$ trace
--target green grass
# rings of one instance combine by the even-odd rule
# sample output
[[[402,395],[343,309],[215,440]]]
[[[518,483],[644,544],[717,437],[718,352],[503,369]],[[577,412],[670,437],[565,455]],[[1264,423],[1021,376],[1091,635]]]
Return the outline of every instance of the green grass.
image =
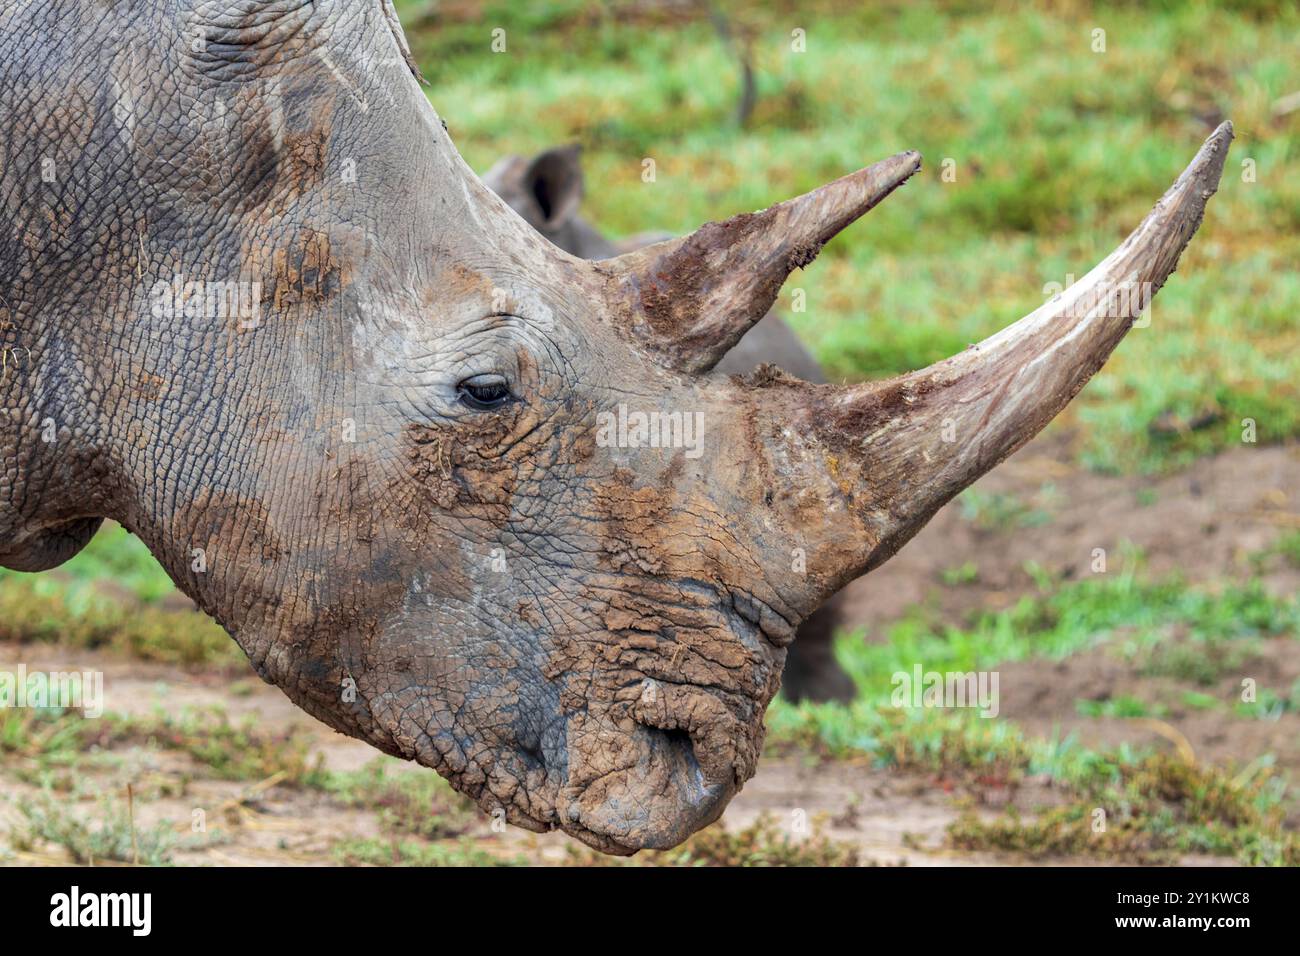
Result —
[[[485,850],[469,839],[431,843],[412,840],[361,838],[346,838],[336,842],[333,847],[334,856],[343,865],[442,867],[524,866],[529,862],[520,855],[505,857],[495,855]]]
[[[1204,686],[1214,685],[1224,674],[1239,672],[1243,664],[1259,652],[1257,642],[1213,639],[1203,640],[1172,639],[1163,641],[1148,640],[1136,647],[1131,641],[1124,649],[1124,654],[1138,673],[1147,677],[1167,677]]]
[[[1283,561],[1292,568],[1300,569],[1300,530],[1286,532],[1280,536],[1272,547],[1259,554],[1258,558],[1265,559],[1274,555],[1280,556]]]
[[[968,561],[959,566],[944,569],[940,575],[942,582],[949,587],[954,587],[966,584],[972,584],[979,581],[979,567],[974,561]]]
[[[1273,597],[1257,583],[1223,584],[1215,590],[1192,589],[1177,579],[1146,581],[1139,573],[1140,562],[1131,561],[1127,571],[1063,584],[1036,572],[1040,589],[1006,610],[979,614],[966,627],[937,624],[921,610],[889,626],[878,642],[850,633],[837,639],[836,654],[859,688],[859,698],[848,705],[774,702],[767,716],[769,748],[779,751],[794,749],[834,758],[866,758],[878,766],[911,770],[976,785],[1012,786],[1030,777],[1048,778],[1069,797],[1069,805],[1028,820],[1006,816],[990,823],[966,814],[953,829],[954,845],[964,849],[999,849],[1030,853],[1108,853],[1138,860],[1181,852],[1226,853],[1251,863],[1300,860],[1294,834],[1282,830],[1283,786],[1268,773],[1249,784],[1216,767],[1186,769],[1162,756],[1125,745],[1099,750],[1084,746],[1074,736],[1033,739],[1007,719],[981,719],[974,711],[891,707],[892,675],[920,663],[928,671],[979,671],[1034,657],[1062,659],[1100,646],[1133,660],[1138,669],[1208,684],[1252,655],[1264,637],[1300,637],[1300,602]],[[1107,701],[1079,701],[1076,708],[1084,716],[1118,718],[1161,716],[1165,708],[1127,695]],[[1288,699],[1265,692],[1239,715],[1271,719],[1295,705],[1296,688]],[[1099,804],[1121,814],[1106,839],[1093,839],[1089,813]],[[1211,696],[1190,690],[1187,705],[1203,709],[1223,706]],[[1219,798],[1218,816],[1202,816],[1208,792]]]
[[[1171,756],[1153,755],[1131,764],[1123,764],[1109,777],[1096,776],[1081,782],[1069,804],[1050,808],[1028,820],[1013,809],[989,821],[969,811],[949,826],[948,840],[955,849],[1009,851],[1037,858],[1066,854],[1095,855],[1111,861],[1170,863],[1180,854],[1196,853],[1231,856],[1248,865],[1300,865],[1300,837],[1283,827],[1281,782],[1263,767],[1234,778],[1215,768],[1190,766]]]
[[[1076,701],[1076,710],[1082,716],[1098,718],[1119,718],[1162,717],[1167,715],[1168,708],[1163,705],[1149,703],[1131,695],[1122,695],[1104,700],[1085,699]]]
[[[197,611],[174,610],[158,605],[162,599],[177,592],[172,582],[141,541],[115,524],[107,524],[80,553],[51,573],[27,574],[0,568],[0,642],[50,644],[65,647],[114,650],[137,659],[188,666],[203,666],[232,673],[249,673],[249,664],[239,647],[214,621]]]
[[[327,777],[318,754],[312,754],[309,737],[297,729],[267,730],[252,716],[235,722],[220,708],[186,709],[175,715],[160,711],[146,717],[107,713],[97,719],[86,719],[75,711],[24,708],[0,710],[0,753],[34,761],[41,770],[71,766],[94,755],[125,747],[150,747],[187,754],[214,777],[227,780],[260,781],[278,775],[281,783],[289,786],[322,787]]]
[[[1035,507],[1010,494],[997,492],[991,493],[972,487],[962,492],[957,499],[962,517],[980,530],[1001,532],[1044,525],[1051,522],[1050,512],[1042,507]],[[1048,486],[1038,496],[1046,501],[1055,500],[1055,491]]]
[[[875,710],[889,707],[893,674],[910,673],[917,662],[930,671],[978,671],[1037,656],[1057,660],[1106,644],[1151,674],[1170,674],[1206,683],[1254,653],[1259,639],[1276,635],[1300,636],[1300,602],[1273,597],[1256,582],[1226,584],[1213,591],[1189,587],[1177,578],[1145,581],[1135,560],[1126,571],[1065,583],[1039,578],[1040,592],[1027,595],[1006,610],[980,613],[965,627],[935,622],[923,608],[889,625],[881,641],[865,641],[860,633],[841,634],[836,643],[837,658],[857,684],[859,699],[847,707],[793,706],[779,697],[768,716],[776,736],[803,724],[827,722],[828,737],[843,741],[844,730],[831,728],[832,723],[862,717],[865,726],[876,726]],[[1204,663],[1182,670],[1172,663],[1184,655]],[[1171,648],[1183,649],[1174,659]]]
[[[1197,691],[1185,690],[1180,696],[1181,704],[1186,708],[1197,711],[1208,711],[1219,710],[1224,706],[1222,701],[1212,695]]]
[[[1253,650],[1256,638],[1279,635],[1300,636],[1300,602],[1273,597],[1258,582],[1228,583],[1215,590],[1193,589],[1175,577],[1159,581],[1145,580],[1136,555],[1125,570],[1062,584],[1031,568],[1038,580],[1039,592],[1027,595],[1005,610],[980,614],[966,627],[936,623],[923,608],[889,625],[882,642],[864,641],[859,633],[842,635],[837,642],[837,656],[858,687],[862,704],[881,707],[889,702],[892,674],[911,671],[916,662],[934,671],[972,671],[1032,657],[1059,659],[1110,642],[1122,655],[1141,662],[1164,661],[1160,654],[1181,643],[1190,654],[1219,661],[1215,674],[1231,665],[1222,659]],[[1151,672],[1164,672],[1153,663]]]
[[[700,9],[614,13],[594,0],[432,6],[415,0],[399,4],[433,101],[471,165],[482,171],[499,157],[569,141],[584,143],[590,218],[618,237],[651,228],[683,232],[711,219],[766,206],[904,148],[921,149],[928,164],[915,181],[830,245],[818,263],[790,281],[808,292],[808,310],[792,320],[833,374],[855,380],[898,373],[957,352],[1042,303],[1045,284],[1081,276],[1110,251],[1174,179],[1219,115],[1233,119],[1238,138],[1201,234],[1154,305],[1151,327],[1136,330],[1065,418],[1083,431],[1082,458],[1097,469],[1154,471],[1182,464],[1208,451],[1242,444],[1242,418],[1255,418],[1260,442],[1277,441],[1300,434],[1300,274],[1288,265],[1300,259],[1300,117],[1273,117],[1271,103],[1300,87],[1293,40],[1300,22],[1293,6],[1181,4],[977,8],[953,2],[868,5],[772,1],[733,6],[733,28],[750,38],[760,98],[746,129],[734,124],[739,69]],[[792,53],[788,39],[794,25],[807,30],[808,52]],[[507,30],[508,52],[490,53],[490,28]],[[1089,48],[1094,27],[1107,30],[1107,52]],[[657,160],[655,183],[640,181],[644,157]],[[939,178],[944,158],[955,160],[956,182]],[[1244,158],[1255,160],[1256,182],[1242,181]]]
[[[796,743],[837,757],[865,753],[884,763],[902,763],[900,753],[933,768],[952,758],[960,765],[978,765],[978,754],[1028,747],[1004,721],[975,718],[929,709],[901,709],[890,706],[894,673],[910,673],[918,662],[928,671],[965,672],[994,669],[1000,664],[1040,657],[1058,660],[1105,644],[1145,674],[1174,676],[1208,684],[1256,652],[1259,639],[1279,635],[1300,636],[1300,602],[1273,597],[1256,582],[1226,584],[1214,591],[1191,588],[1176,578],[1151,582],[1140,576],[1140,562],[1134,559],[1124,571],[1061,584],[1038,574],[1039,592],[1025,596],[1007,610],[980,613],[965,627],[935,622],[923,608],[889,625],[880,641],[865,641],[859,632],[839,635],[835,654],[858,688],[858,699],[847,705],[792,704],[778,697],[768,712],[769,741],[775,746]]]
[[[42,794],[37,798],[20,798],[15,805],[23,820],[10,829],[8,837],[11,848],[20,852],[29,852],[50,844],[62,847],[74,862],[85,865],[104,861],[135,862],[149,866],[161,866],[171,862],[171,849],[176,842],[174,830],[164,822],[148,828],[133,827],[129,812],[123,802],[104,798],[101,819],[94,821],[83,820],[60,801],[48,794]]]
[[[1300,680],[1296,680],[1284,694],[1268,688],[1258,688],[1256,699],[1250,702],[1239,700],[1235,702],[1234,711],[1238,716],[1268,720],[1277,720],[1283,713],[1300,713]]]
[[[355,772],[331,772],[324,781],[322,787],[346,806],[371,808],[377,811],[379,825],[386,833],[403,837],[412,836],[428,840],[440,840],[464,835],[482,819],[481,815],[470,800],[452,790],[451,785],[434,772],[386,757],[373,761]]]
[[[147,745],[184,753],[203,765],[215,777],[228,780],[260,781],[279,774],[282,784],[293,786],[319,786],[325,774],[319,754],[313,754],[308,736],[295,729],[268,730],[252,715],[235,722],[220,708],[187,709],[176,715],[159,712],[147,717],[112,716],[100,726],[95,721],[86,731],[87,742],[93,745]]]
[[[60,566],[60,578],[64,579],[63,593],[69,601],[76,603],[89,600],[95,581],[112,580],[116,586],[129,592],[137,601],[147,604],[154,603],[175,592],[174,586],[142,541],[114,522],[107,522],[86,547],[71,560]],[[23,577],[17,573],[0,569],[0,576]]]
[[[69,602],[58,578],[50,576],[33,579],[7,580],[0,583],[0,641],[19,644],[43,643],[75,648],[112,650],[140,660],[188,666],[201,665],[230,673],[249,673],[247,660],[237,645],[215,622],[198,612],[165,610],[152,607],[131,608],[110,597],[90,594]]]

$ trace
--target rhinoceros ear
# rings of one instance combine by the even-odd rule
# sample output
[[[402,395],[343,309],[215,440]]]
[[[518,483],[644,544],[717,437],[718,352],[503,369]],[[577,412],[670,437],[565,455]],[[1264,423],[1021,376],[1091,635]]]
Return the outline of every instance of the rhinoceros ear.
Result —
[[[545,150],[534,157],[524,172],[521,184],[525,192],[536,205],[540,216],[540,231],[545,233],[561,226],[577,212],[584,194],[584,179],[581,163],[581,146],[577,143]]]
[[[896,155],[797,198],[782,202],[758,213],[742,214],[719,223],[708,223],[694,233],[641,249],[601,263],[602,270],[614,281],[614,297],[632,335],[670,367],[695,374],[712,368],[773,305],[785,280],[793,270],[810,264],[827,241],[872,208],[921,167],[920,155],[910,151]]]

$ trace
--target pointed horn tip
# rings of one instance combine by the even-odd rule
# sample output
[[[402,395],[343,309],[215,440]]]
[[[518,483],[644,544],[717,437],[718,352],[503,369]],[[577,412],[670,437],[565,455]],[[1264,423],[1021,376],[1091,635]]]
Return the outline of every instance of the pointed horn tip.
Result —
[[[918,151],[910,150],[898,153],[849,175],[849,179],[865,180],[878,179],[891,189],[902,185],[922,167],[922,156]]]
[[[915,150],[908,150],[891,157],[908,168],[908,176],[920,170],[923,164],[923,159],[921,153]]]
[[[824,217],[824,225],[833,225],[826,238],[836,233],[877,205],[902,185],[922,167],[922,158],[919,152],[910,150],[901,152],[845,175],[810,192],[772,207],[770,211],[774,212],[782,209],[819,207],[824,210],[833,210],[832,216]],[[829,201],[830,206],[820,206]]]
[[[1199,227],[1210,199],[1219,187],[1229,148],[1234,136],[1233,124],[1226,120],[1206,139],[1194,157],[1152,209],[1143,225],[1159,224],[1171,241],[1176,236],[1180,248],[1185,247]],[[1143,231],[1141,225],[1126,241],[1125,246]]]
[[[1174,188],[1195,182],[1207,187],[1206,199],[1216,190],[1219,183],[1229,147],[1234,137],[1234,127],[1230,120],[1219,125],[1206,140]]]

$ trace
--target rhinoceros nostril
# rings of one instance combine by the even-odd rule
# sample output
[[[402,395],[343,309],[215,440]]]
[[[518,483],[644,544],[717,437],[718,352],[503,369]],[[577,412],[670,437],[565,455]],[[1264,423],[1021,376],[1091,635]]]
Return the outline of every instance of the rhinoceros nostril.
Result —
[[[669,729],[663,729],[655,728],[655,732],[659,734],[664,738],[668,745],[677,747],[688,753],[691,760],[698,769],[698,760],[695,754],[693,740],[687,731],[675,728]]]
[[[703,786],[706,779],[701,768],[695,743],[690,733],[684,729],[669,727],[658,727],[644,723],[640,725],[656,739],[653,746],[665,753],[677,754],[680,758],[679,765],[683,767],[691,785]]]
[[[689,732],[678,728],[658,728],[643,724],[634,733],[645,749],[636,763],[602,775],[563,796],[564,803],[557,807],[570,833],[608,852],[624,854],[647,848],[661,849],[675,846],[692,833],[718,819],[736,788],[731,779],[717,784],[708,782],[696,758],[696,746]]]
[[[637,723],[656,736],[657,744],[666,751],[679,754],[700,786],[712,786],[747,778],[753,771],[742,765],[748,761],[738,759],[745,735],[744,729],[718,698],[701,691],[667,686],[654,695],[644,693],[632,706],[630,714]]]

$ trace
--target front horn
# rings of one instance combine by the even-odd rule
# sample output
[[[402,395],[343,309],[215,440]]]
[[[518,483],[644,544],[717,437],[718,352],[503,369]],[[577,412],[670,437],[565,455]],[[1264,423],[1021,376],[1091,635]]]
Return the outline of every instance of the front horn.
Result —
[[[814,386],[776,374],[756,375],[752,388],[783,422],[811,439],[809,447],[841,496],[847,515],[829,516],[824,541],[841,553],[836,569],[839,584],[872,569],[894,554],[944,504],[1031,439],[1073,398],[1103,363],[1171,273],[1202,220],[1207,201],[1216,192],[1232,135],[1231,123],[1224,123],[1207,139],[1195,158],[1133,233],[1087,276],[1024,318],[950,359],[893,379],[850,387]]]

